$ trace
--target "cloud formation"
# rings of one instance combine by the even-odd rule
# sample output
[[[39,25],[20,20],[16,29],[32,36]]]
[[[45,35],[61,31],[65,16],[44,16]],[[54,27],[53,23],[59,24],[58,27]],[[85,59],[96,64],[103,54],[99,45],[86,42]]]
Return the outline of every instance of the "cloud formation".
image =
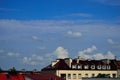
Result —
[[[107,54],[101,53],[97,53],[92,55],[86,54],[80,54],[79,56],[84,59],[93,59],[97,60],[104,59],[115,59],[115,55],[110,51],[108,51]]]
[[[17,53],[13,52],[8,52],[7,55],[13,57],[18,57],[20,54],[16,52]]]
[[[108,39],[107,42],[111,45],[112,45],[113,48],[120,48],[120,42],[116,42],[111,39]]]
[[[74,13],[67,16],[73,16],[76,17],[74,16],[79,17],[92,17],[93,15],[85,13]]]
[[[37,65],[42,63],[43,61],[43,57],[39,55],[35,54],[33,54],[29,57],[23,57],[23,63],[31,65]]]
[[[61,59],[68,58],[68,51],[62,47],[60,45],[54,52],[55,55],[56,53],[58,59],[59,58],[63,58]]]
[[[90,53],[97,49],[95,45],[93,45],[93,46],[82,51],[79,51],[79,55],[81,55],[85,53]]]
[[[78,38],[82,36],[83,35],[79,32],[68,31],[67,34],[67,36],[72,37]]]

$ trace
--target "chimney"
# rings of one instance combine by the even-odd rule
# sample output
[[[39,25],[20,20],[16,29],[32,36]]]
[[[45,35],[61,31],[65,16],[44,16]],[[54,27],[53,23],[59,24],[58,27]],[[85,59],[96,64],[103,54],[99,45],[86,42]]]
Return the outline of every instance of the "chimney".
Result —
[[[55,60],[57,61],[52,61],[51,64],[53,67],[58,61],[59,63],[59,59]]]
[[[71,68],[72,59],[70,58],[66,58],[65,61],[67,65]]]

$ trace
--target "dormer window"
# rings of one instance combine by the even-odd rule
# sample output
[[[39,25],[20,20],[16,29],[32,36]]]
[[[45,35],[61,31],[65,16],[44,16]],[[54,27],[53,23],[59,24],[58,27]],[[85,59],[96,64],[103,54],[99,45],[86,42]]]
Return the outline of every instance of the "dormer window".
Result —
[[[84,69],[88,69],[89,67],[90,66],[86,65],[85,64]]]
[[[91,65],[91,69],[95,69],[95,65]]]
[[[107,65],[107,69],[111,69],[111,66],[109,65]]]
[[[106,69],[106,65],[102,65],[102,69]]]
[[[82,69],[82,65],[78,65],[78,69]]]
[[[97,69],[101,69],[101,65],[99,65],[98,64]]]
[[[76,69],[76,65],[72,65],[72,69]]]

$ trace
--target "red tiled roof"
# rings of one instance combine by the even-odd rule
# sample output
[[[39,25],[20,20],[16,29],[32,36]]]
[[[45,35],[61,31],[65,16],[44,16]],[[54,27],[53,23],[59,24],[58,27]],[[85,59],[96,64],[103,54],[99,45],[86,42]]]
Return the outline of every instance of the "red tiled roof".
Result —
[[[14,75],[6,74],[0,73],[0,80],[25,80],[23,75],[22,74],[18,74]],[[8,78],[8,76],[9,76],[9,77]]]
[[[7,80],[6,75],[7,74],[4,74],[0,73],[0,80]]]
[[[63,80],[63,79],[53,74],[43,73],[39,74],[29,74],[23,75],[31,79],[36,80]]]

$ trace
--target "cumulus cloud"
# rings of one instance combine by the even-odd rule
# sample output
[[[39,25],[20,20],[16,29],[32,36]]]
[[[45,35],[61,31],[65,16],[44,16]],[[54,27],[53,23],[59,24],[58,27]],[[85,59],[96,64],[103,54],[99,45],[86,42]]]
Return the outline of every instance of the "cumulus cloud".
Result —
[[[95,45],[93,45],[93,46],[84,50],[80,51],[79,50],[79,54],[90,53],[95,50],[97,49]]]
[[[78,38],[82,36],[83,35],[79,32],[68,31],[67,34],[67,36],[72,37],[78,37]]]
[[[98,53],[91,55],[84,53],[79,54],[80,57],[84,59],[93,59],[97,60],[104,59],[115,59],[115,55],[110,51],[108,51],[107,54],[99,53]]]
[[[8,52],[7,55],[13,57],[18,57],[20,54],[16,52],[17,53],[13,52]]]
[[[68,58],[68,51],[62,47],[60,45],[54,52],[55,55],[56,53],[58,59],[59,58],[64,58],[62,59],[67,58]]]
[[[42,63],[43,61],[43,57],[39,55],[35,54],[33,54],[29,57],[23,57],[23,63],[31,65],[37,65]]]
[[[107,52],[107,54],[99,53],[97,53],[92,55],[87,53],[90,53],[97,49],[96,46],[93,45],[93,46],[82,51],[79,51],[78,54],[81,58],[86,59],[94,59],[98,60],[103,59],[115,59],[115,55],[110,51]]]
[[[114,44],[114,41],[112,39],[108,39],[108,43],[113,44]]]
[[[108,39],[107,42],[111,45],[112,45],[113,48],[120,48],[120,42],[116,42],[111,39]]]

